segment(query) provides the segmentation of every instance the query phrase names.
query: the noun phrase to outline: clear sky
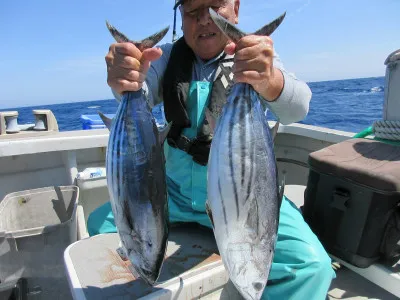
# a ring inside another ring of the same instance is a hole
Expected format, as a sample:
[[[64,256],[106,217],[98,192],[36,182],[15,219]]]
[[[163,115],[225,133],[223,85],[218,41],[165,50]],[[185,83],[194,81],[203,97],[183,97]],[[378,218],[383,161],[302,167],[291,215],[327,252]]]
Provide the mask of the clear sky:
[[[58,0],[12,1],[0,0],[0,108],[92,100],[111,99],[112,95],[106,81],[106,67],[104,59],[110,44],[114,42],[105,25],[106,19],[132,39],[140,39],[159,30],[165,26],[171,25],[170,32],[162,42],[170,42],[172,37],[173,9],[174,0],[121,1],[117,0]],[[276,49],[288,70],[294,73],[301,79],[307,81],[317,81],[366,77],[385,76],[384,60],[393,51],[400,48],[400,0],[253,0],[249,1],[241,0],[239,27],[245,31],[252,32],[286,11],[288,15],[282,24],[272,36]],[[178,13],[178,35],[182,34],[180,30],[180,18]]]

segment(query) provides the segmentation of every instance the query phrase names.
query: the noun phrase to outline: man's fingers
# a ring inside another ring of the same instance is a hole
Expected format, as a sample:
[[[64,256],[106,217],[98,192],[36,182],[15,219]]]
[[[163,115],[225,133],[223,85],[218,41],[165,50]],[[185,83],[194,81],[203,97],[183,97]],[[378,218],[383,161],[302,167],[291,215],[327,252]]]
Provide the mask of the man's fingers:
[[[108,75],[107,82],[110,87],[120,94],[127,91],[136,91],[140,89],[146,77],[147,72],[150,67],[151,61],[159,59],[162,54],[162,50],[159,48],[153,48],[144,50],[143,53],[135,46],[130,43],[118,43],[110,46],[110,49],[105,58],[107,65],[107,71]]]
[[[118,56],[114,58],[114,63],[115,67],[125,68],[126,69],[139,70],[141,65],[139,60],[133,57],[129,56]]]
[[[114,87],[115,86],[114,90],[118,91],[117,92],[117,93],[122,94],[123,92],[132,91],[137,91],[141,88],[143,83],[141,82],[132,82],[122,78],[116,78]]]
[[[108,75],[111,81],[115,81],[116,82],[120,79],[124,79],[130,81],[137,81],[142,82],[145,80],[146,74],[142,71],[140,71],[132,69],[128,69],[121,67],[112,67],[114,68],[109,68],[108,73]]]
[[[238,44],[237,45],[238,49],[240,49],[253,46],[256,45],[268,45],[268,47],[273,47],[273,41],[270,37],[264,36],[252,35],[248,35],[239,40]]]
[[[267,72],[271,67],[270,65],[265,63],[265,61],[260,58],[254,58],[256,59],[238,61],[234,63],[233,69],[233,73],[239,73],[245,71]]]
[[[159,48],[151,48],[143,51],[142,55],[140,71],[145,74],[147,74],[148,69],[150,68],[151,62],[152,61],[153,61],[160,58],[162,54],[162,50]]]
[[[244,72],[235,73],[233,79],[236,83],[242,82],[243,83],[247,83],[251,85],[254,85],[260,83],[263,79],[262,74],[256,71],[242,71]]]
[[[140,83],[144,82],[146,75],[143,73],[138,71],[132,70],[130,70],[124,77],[124,79],[126,79],[130,81],[140,82]]]
[[[236,52],[235,57],[235,61],[241,61],[250,60],[255,58],[261,55],[264,57],[273,57],[274,55],[274,51],[272,47],[267,47],[263,45],[259,44],[256,45],[244,48],[241,49]]]
[[[133,44],[131,43],[116,43],[118,44],[114,44],[115,53],[118,54],[135,57],[135,58],[140,59],[142,55],[141,51]]]

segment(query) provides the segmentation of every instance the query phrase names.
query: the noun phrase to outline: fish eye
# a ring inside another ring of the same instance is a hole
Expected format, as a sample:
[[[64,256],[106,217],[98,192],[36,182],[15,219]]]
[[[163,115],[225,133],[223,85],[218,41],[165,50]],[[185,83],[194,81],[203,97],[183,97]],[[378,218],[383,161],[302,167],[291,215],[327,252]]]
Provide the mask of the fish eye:
[[[260,291],[262,288],[262,284],[259,282],[254,282],[253,285],[254,289],[258,291]]]

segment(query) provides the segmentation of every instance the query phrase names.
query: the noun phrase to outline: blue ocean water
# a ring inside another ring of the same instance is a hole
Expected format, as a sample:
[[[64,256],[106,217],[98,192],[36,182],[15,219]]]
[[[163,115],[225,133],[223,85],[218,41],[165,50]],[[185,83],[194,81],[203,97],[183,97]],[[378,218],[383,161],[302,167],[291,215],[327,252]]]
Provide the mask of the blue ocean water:
[[[376,120],[382,119],[382,111],[384,99],[384,91],[385,77],[375,77],[373,78],[366,78],[308,83],[312,91],[313,95],[307,117],[300,123],[353,132],[359,132],[371,125]],[[19,111],[18,124],[35,123],[32,109],[51,109],[57,119],[60,131],[82,130],[82,123],[80,119],[81,115],[88,114],[95,114],[100,111],[106,114],[115,114],[118,104],[114,99],[106,100],[75,102],[70,103],[3,109],[0,111],[11,110],[15,110]],[[268,113],[269,119],[275,119],[272,115]]]

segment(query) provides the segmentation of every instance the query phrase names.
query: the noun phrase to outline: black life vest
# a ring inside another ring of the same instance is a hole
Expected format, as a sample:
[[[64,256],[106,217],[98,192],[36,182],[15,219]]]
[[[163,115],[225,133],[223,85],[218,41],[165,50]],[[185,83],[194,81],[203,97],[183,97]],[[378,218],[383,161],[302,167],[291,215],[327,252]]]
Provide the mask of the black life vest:
[[[192,79],[193,66],[195,59],[194,53],[182,37],[174,43],[163,79],[162,89],[165,117],[168,122],[173,122],[167,137],[168,144],[172,147],[178,148],[192,156],[194,161],[201,165],[207,165],[212,138],[212,134],[206,118],[198,130],[197,136],[192,140],[182,134],[182,129],[191,127],[191,123],[186,108],[186,102],[188,95],[190,83]],[[221,113],[231,86],[229,76],[227,72],[231,73],[233,61],[233,56],[224,55],[220,59],[211,92],[211,97],[208,106],[208,108],[214,117],[218,118]],[[220,67],[222,63],[224,68]]]

